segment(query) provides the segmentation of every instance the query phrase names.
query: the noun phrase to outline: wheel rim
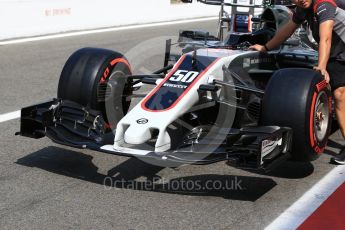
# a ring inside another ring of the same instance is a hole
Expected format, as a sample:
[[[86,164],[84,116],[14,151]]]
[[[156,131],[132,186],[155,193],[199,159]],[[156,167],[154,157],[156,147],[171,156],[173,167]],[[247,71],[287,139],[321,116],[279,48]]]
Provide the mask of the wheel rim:
[[[314,131],[316,138],[319,142],[322,142],[326,136],[329,124],[329,107],[328,103],[329,103],[327,94],[323,91],[318,94],[316,101],[316,105],[314,111]]]

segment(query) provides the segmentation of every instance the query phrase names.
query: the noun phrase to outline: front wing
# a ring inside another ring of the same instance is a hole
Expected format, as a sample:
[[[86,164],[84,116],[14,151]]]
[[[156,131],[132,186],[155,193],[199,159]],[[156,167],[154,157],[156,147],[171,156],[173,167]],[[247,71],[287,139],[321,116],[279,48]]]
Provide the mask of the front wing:
[[[221,139],[209,138],[218,134],[208,135],[203,139],[195,141],[192,139],[181,144],[179,148],[164,152],[157,152],[147,149],[141,149],[137,146],[126,147],[114,149],[113,143],[114,139],[114,135],[109,128],[109,126],[104,120],[101,112],[93,110],[70,101],[64,101],[59,99],[55,99],[47,102],[27,107],[21,110],[21,122],[19,135],[32,138],[40,138],[46,136],[55,142],[60,144],[77,148],[88,149],[124,156],[151,159],[155,161],[166,162],[177,164],[208,164],[226,160],[235,167],[244,168],[269,170],[286,160],[290,157],[292,134],[292,129],[285,127],[272,126],[250,127],[246,127],[239,129],[216,129],[220,132],[227,132]],[[193,136],[192,132],[189,136]]]

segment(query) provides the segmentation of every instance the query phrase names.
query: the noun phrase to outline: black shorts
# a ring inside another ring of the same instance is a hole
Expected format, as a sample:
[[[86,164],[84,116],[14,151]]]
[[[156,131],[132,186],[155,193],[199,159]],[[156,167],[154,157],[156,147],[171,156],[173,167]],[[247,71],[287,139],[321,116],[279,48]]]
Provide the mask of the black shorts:
[[[330,59],[327,65],[327,70],[330,76],[330,84],[333,92],[337,88],[345,86],[345,61],[331,60]]]

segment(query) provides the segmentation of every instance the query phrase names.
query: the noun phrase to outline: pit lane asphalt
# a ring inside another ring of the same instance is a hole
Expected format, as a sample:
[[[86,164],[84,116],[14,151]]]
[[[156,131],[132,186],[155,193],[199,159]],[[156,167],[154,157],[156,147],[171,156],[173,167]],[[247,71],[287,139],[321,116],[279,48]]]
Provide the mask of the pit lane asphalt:
[[[233,168],[222,162],[207,166],[187,166],[177,169],[161,168],[145,164],[139,160],[116,156],[85,150],[72,149],[54,144],[46,138],[36,140],[13,136],[19,129],[19,119],[0,123],[0,229],[73,229],[77,228],[88,229],[262,229],[293,203],[335,166],[328,164],[330,156],[337,152],[342,142],[338,133],[332,136],[331,145],[319,159],[311,163],[299,163],[287,162],[269,174],[258,174]],[[214,32],[216,21],[201,22],[104,33],[31,42],[0,47],[0,91],[1,95],[0,114],[18,110],[22,107],[55,97],[59,74],[69,55],[81,47],[98,47],[112,49],[125,53],[144,40],[164,36],[176,36],[180,28],[204,28]],[[173,183],[181,180],[199,182],[203,185],[208,181],[240,181],[241,188],[224,190],[190,189],[181,189],[182,183],[176,183],[173,187]],[[157,55],[146,61],[147,68],[153,70],[162,67],[162,56]],[[107,176],[116,181],[126,180],[130,183],[104,187],[103,183]],[[170,180],[170,186],[150,185],[150,179],[159,177],[165,182]]]

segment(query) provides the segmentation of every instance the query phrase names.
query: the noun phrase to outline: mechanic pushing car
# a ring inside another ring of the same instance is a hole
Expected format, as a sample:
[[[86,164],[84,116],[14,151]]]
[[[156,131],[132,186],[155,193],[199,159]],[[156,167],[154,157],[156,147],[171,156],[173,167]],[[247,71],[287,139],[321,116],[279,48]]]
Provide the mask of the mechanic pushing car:
[[[249,48],[262,52],[266,52],[277,47],[290,37],[294,32],[303,22],[307,21],[315,40],[319,45],[319,51],[318,66],[315,66],[314,69],[321,72],[326,81],[330,83],[334,96],[336,108],[335,108],[337,117],[341,132],[345,140],[345,53],[345,0],[292,0],[297,6],[290,21],[280,29],[272,39],[264,45],[254,45]],[[345,164],[345,145],[338,155],[332,158],[331,161],[338,164]]]

